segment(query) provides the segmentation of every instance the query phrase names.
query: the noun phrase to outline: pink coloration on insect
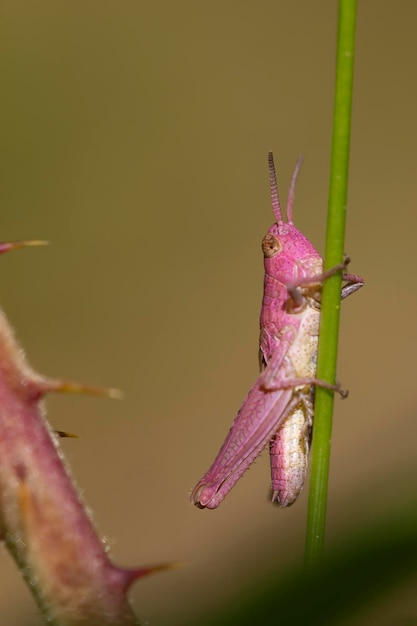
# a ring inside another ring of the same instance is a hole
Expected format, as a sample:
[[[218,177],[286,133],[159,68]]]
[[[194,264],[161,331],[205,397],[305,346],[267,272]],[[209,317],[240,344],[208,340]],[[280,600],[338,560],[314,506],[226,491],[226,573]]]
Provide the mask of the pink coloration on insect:
[[[262,243],[265,270],[263,299],[260,320],[260,364],[262,373],[253,386],[234,421],[226,439],[213,464],[194,489],[191,496],[192,503],[201,508],[215,509],[254,460],[269,443],[270,450],[272,485],[272,500],[284,507],[293,503],[301,491],[306,475],[313,420],[314,385],[319,385],[343,394],[339,387],[316,379],[316,363],[320,315],[321,288],[324,280],[337,272],[345,269],[349,260],[323,273],[322,259],[313,246],[293,224],[292,213],[295,185],[302,161],[298,160],[291,182],[287,204],[287,222],[283,219],[278,193],[272,153],[269,153],[269,175],[273,211],[276,221],[269,229]],[[343,272],[342,299],[363,286],[363,278]]]

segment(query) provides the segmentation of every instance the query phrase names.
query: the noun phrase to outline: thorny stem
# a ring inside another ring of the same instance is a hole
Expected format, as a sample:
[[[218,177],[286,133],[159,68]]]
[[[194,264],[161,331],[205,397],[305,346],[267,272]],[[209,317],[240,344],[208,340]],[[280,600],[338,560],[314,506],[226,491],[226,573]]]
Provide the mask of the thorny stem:
[[[332,267],[341,262],[344,250],[349,154],[355,39],[355,28],[357,4],[356,0],[339,0],[335,96],[331,164],[325,258],[324,269]],[[306,567],[311,568],[319,565],[322,558],[324,543],[331,439],[333,404],[334,394],[323,388],[316,387],[314,436],[312,452],[311,475],[305,551]],[[340,311],[341,285],[341,274],[337,274],[324,282],[323,291],[317,373],[317,377],[334,384],[336,376],[337,348]]]
[[[56,626],[133,626],[140,624],[128,600],[128,591],[133,582],[144,576],[174,566],[167,564],[129,569],[113,565],[103,540],[96,529],[90,512],[84,504],[72,479],[63,458],[58,435],[70,435],[61,431],[54,432],[46,420],[42,399],[48,391],[85,392],[119,398],[119,393],[112,389],[107,390],[48,378],[39,375],[31,368],[15,338],[13,331],[4,313],[0,309],[0,537],[14,558],[35,597],[47,622]],[[30,245],[41,245],[36,241],[0,243],[0,253]]]

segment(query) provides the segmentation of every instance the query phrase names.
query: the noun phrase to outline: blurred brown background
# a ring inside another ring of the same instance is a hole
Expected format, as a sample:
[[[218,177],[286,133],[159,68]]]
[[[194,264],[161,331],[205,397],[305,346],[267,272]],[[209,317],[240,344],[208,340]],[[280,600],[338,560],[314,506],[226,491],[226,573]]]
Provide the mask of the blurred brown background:
[[[43,373],[124,389],[125,401],[56,396],[48,401],[48,416],[55,427],[79,433],[82,439],[63,442],[75,476],[119,564],[134,565],[177,560],[190,562],[186,569],[155,576],[136,585],[132,595],[138,613],[156,626],[169,626],[220,602],[273,564],[285,568],[302,557],[307,499],[306,489],[294,507],[283,511],[268,504],[269,457],[265,453],[217,511],[199,511],[189,504],[189,491],[212,461],[257,372],[258,319],[262,288],[261,239],[272,221],[266,165],[267,150],[274,150],[283,199],[299,152],[306,157],[297,190],[295,214],[296,225],[323,251],[327,198],[333,100],[336,2],[143,2],[137,1],[37,2],[5,0],[1,9],[1,239],[38,238],[50,240],[50,248],[18,251],[1,259],[1,301],[33,365]],[[328,522],[330,540],[415,499],[416,475],[416,213],[416,3],[361,2],[359,7],[346,250],[352,257],[351,271],[364,275],[367,287],[343,305],[338,378],[351,390],[347,402],[336,401]],[[0,608],[4,625],[42,624],[33,601],[6,551],[0,557]],[[379,624],[389,623],[391,605],[385,606]]]

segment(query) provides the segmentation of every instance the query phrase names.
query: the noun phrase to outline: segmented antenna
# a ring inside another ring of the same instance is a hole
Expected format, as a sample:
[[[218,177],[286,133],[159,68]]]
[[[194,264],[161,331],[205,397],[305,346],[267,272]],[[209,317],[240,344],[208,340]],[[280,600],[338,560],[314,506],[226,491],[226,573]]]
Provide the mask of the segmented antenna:
[[[293,220],[292,218],[293,214],[293,207],[295,191],[295,187],[297,179],[301,166],[303,162],[303,155],[301,154],[298,159],[296,165],[291,181],[290,187],[289,189],[286,210],[287,219],[287,223],[293,225]]]
[[[278,225],[279,226],[284,222],[280,203],[279,199],[277,183],[274,163],[273,154],[271,151],[268,154],[268,162],[269,172],[270,190],[272,203],[272,207],[275,218]]]

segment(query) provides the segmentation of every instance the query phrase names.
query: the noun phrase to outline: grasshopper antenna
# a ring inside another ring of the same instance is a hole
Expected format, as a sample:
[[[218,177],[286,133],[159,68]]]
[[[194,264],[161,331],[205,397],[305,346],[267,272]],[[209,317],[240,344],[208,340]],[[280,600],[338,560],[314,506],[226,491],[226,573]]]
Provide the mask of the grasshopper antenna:
[[[278,191],[275,169],[273,155],[271,151],[268,154],[269,177],[272,206],[273,212],[279,229],[284,222],[279,198]]]
[[[287,204],[286,208],[287,220],[288,224],[293,225],[293,207],[295,191],[295,187],[299,172],[301,168],[303,161],[303,155],[301,154],[298,159],[296,165],[294,172],[292,176],[291,182],[288,194]]]

